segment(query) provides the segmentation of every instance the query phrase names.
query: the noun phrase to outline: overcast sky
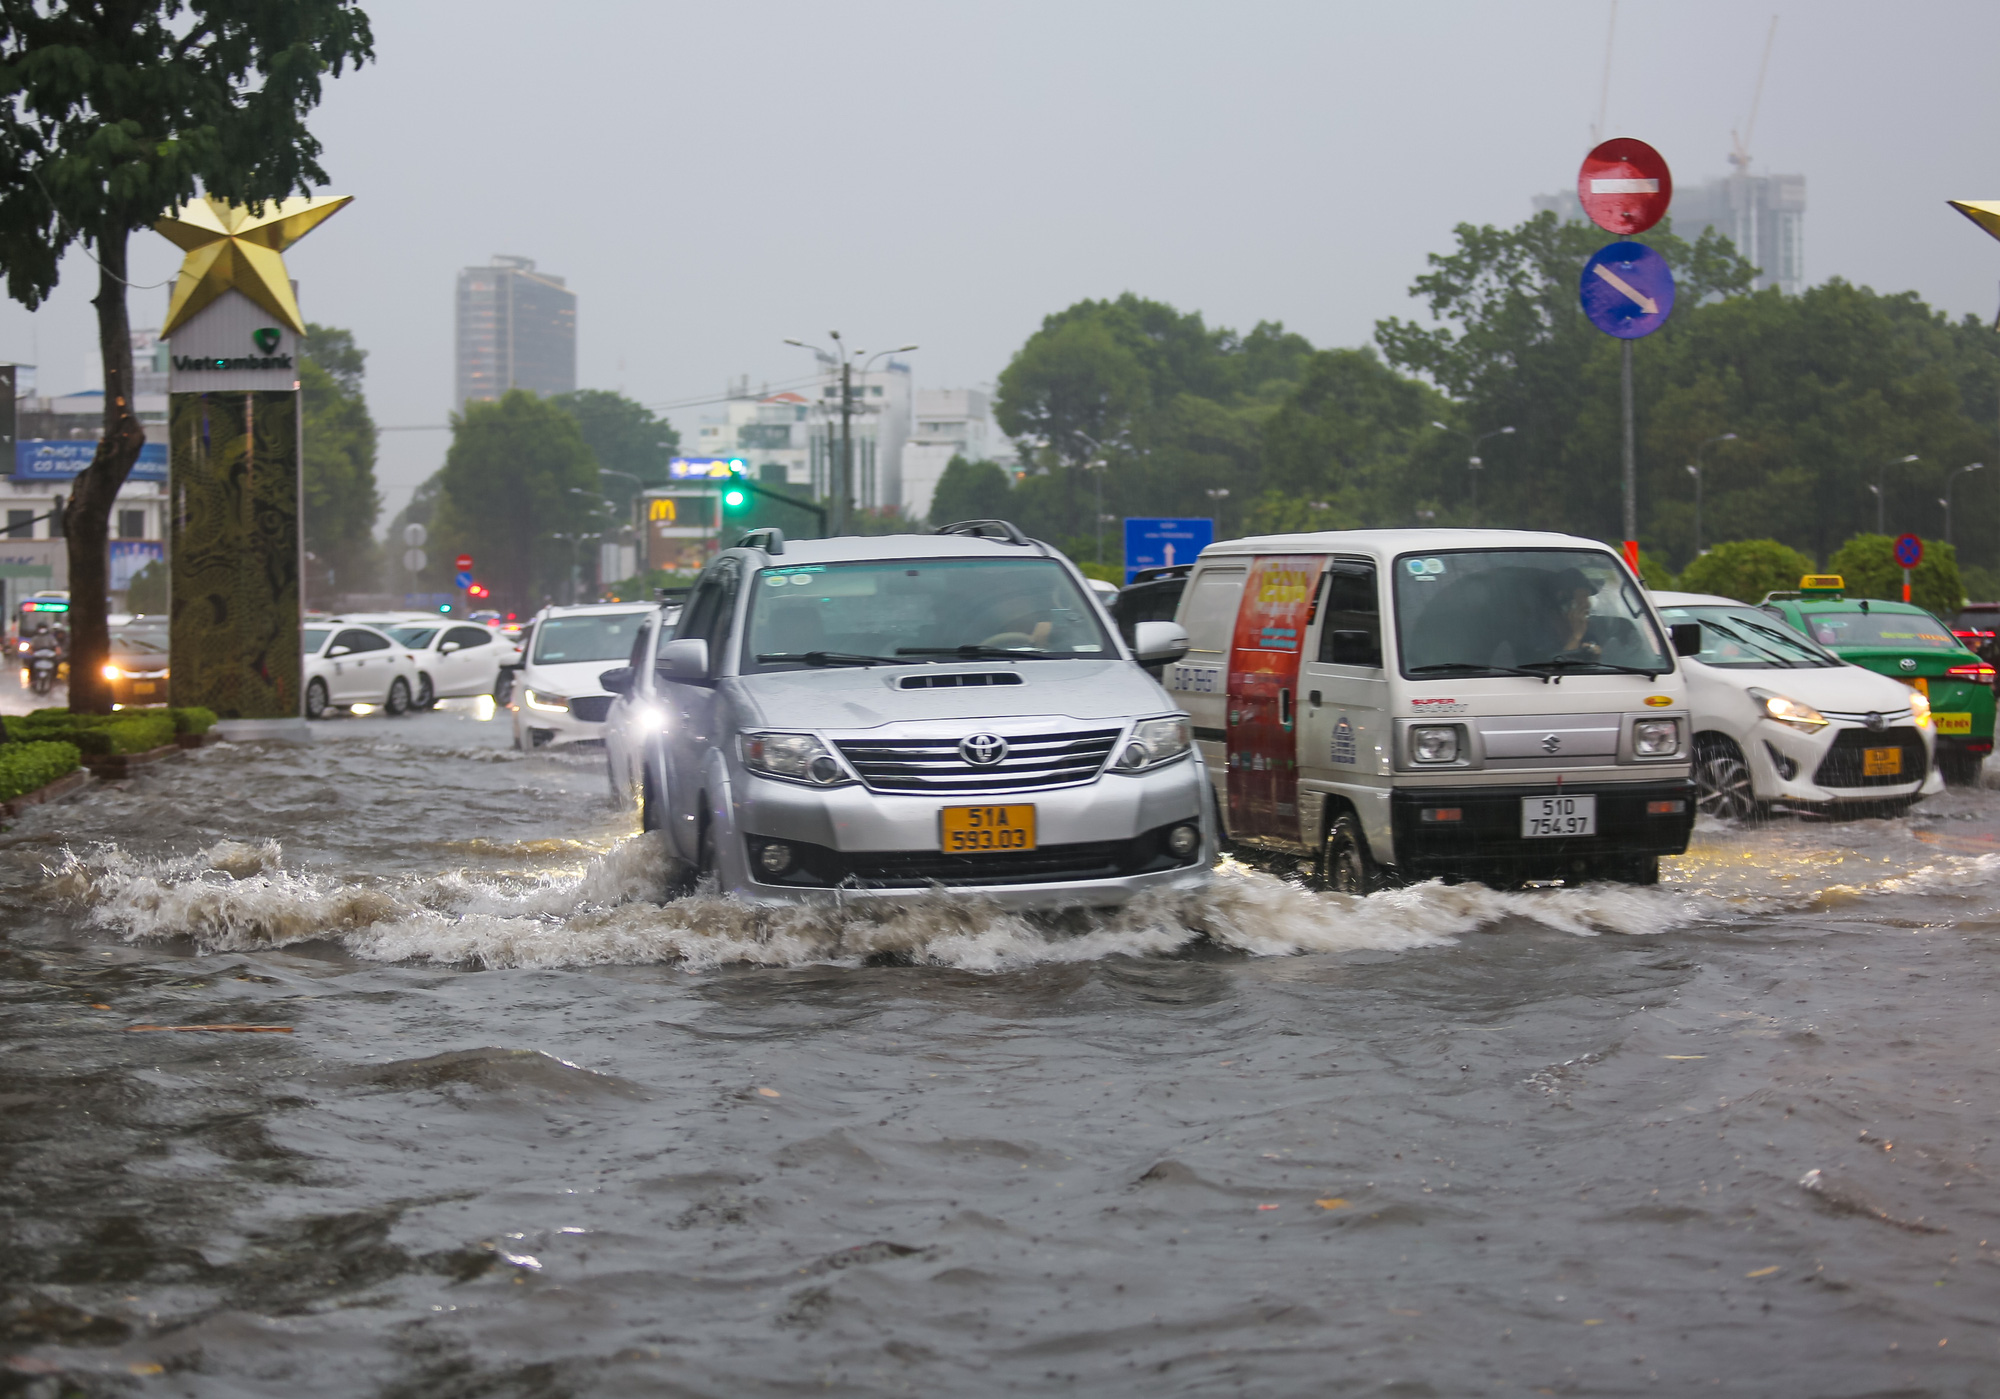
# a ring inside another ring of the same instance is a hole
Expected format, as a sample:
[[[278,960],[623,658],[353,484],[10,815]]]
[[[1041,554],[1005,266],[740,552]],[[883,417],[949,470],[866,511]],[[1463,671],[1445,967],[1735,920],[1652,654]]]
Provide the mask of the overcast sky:
[[[1009,0],[1005,3],[685,3],[681,1],[373,0],[379,62],[335,82],[317,119],[331,191],[357,200],[287,255],[308,318],[351,328],[369,353],[368,397],[384,427],[443,425],[451,406],[454,275],[498,252],[529,256],[579,293],[579,381],[663,406],[719,395],[732,375],[775,384],[803,377],[811,359],[780,342],[838,330],[869,350],[911,342],[919,387],[989,383],[1043,316],[1078,299],[1134,291],[1239,329],[1274,319],[1326,346],[1366,342],[1378,317],[1409,313],[1408,285],[1461,221],[1513,224],[1530,214],[1529,196],[1571,185],[1597,115],[1610,0],[1527,3],[1220,3]],[[1686,185],[1726,174],[1731,131],[1746,122],[1771,13],[1781,16],[1752,147],[1756,172],[1806,175],[1805,260],[1810,281],[1837,276],[1990,319],[2000,301],[2000,247],[1944,205],[1946,198],[2000,198],[2000,102],[1989,69],[2000,44],[2000,5],[1623,0],[1618,9],[1606,132],[1651,140]],[[38,364],[41,393],[97,387],[90,264],[72,256],[60,291],[39,314],[0,305],[0,356]],[[446,432],[386,432],[380,472],[392,512],[443,459]],[[179,253],[146,233],[134,239],[134,282],[170,280]],[[167,292],[134,291],[133,325],[158,325]],[[704,408],[669,412],[685,430]]]

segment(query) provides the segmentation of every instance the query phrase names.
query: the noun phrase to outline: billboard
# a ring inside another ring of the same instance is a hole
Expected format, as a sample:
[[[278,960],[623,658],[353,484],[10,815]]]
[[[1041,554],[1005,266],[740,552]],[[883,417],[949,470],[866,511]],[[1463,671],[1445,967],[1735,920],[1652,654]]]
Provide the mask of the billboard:
[[[669,473],[672,478],[680,479],[695,478],[726,478],[747,468],[744,458],[707,458],[672,458],[669,463]]]
[[[69,481],[82,472],[94,457],[98,444],[95,439],[28,439],[15,442],[13,480],[18,481]],[[166,444],[147,442],[127,479],[135,481],[165,481],[167,477],[168,450]]]
[[[129,590],[133,577],[147,565],[164,558],[164,544],[158,541],[115,540],[109,542],[109,591],[122,592]]]

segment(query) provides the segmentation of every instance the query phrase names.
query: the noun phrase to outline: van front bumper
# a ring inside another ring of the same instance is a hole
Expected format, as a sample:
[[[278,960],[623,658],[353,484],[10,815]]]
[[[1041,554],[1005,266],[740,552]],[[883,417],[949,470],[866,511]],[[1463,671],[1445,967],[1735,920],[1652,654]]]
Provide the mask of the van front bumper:
[[[1018,908],[1115,905],[1147,890],[1197,888],[1207,882],[1216,856],[1216,834],[1206,815],[1203,773],[1196,761],[1182,760],[1144,775],[1107,774],[1081,786],[961,797],[873,793],[858,785],[819,790],[742,774],[732,776],[737,849],[722,861],[744,870],[729,892],[752,902],[793,904],[856,897],[911,899],[928,897],[941,888]],[[941,811],[946,806],[1028,804],[1037,808],[1035,850],[957,854],[941,850]],[[1200,835],[1192,849],[1177,855],[1169,844],[1172,831],[1190,826]],[[774,872],[760,858],[773,844],[785,845],[789,859]]]
[[[1624,860],[1682,853],[1687,847],[1695,815],[1695,785],[1690,778],[1649,781],[1548,783],[1500,786],[1432,787],[1397,790],[1390,797],[1395,866],[1406,880],[1440,876],[1515,879],[1561,878]],[[1560,795],[1596,797],[1596,835],[1582,837],[1522,837],[1521,828],[1522,799]],[[1424,811],[1457,810],[1456,821],[1424,820]]]

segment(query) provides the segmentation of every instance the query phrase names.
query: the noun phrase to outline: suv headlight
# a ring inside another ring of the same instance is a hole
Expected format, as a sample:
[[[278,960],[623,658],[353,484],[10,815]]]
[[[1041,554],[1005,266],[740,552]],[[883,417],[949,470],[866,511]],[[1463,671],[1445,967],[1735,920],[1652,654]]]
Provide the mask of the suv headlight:
[[[567,697],[537,691],[530,688],[524,691],[524,700],[528,708],[547,712],[564,713],[569,711],[569,702]]]
[[[1460,752],[1460,729],[1454,725],[1439,726],[1417,726],[1410,729],[1409,750],[1413,763],[1440,764],[1457,762]]]
[[[762,775],[824,787],[842,785],[852,781],[839,762],[819,739],[809,734],[775,733],[752,733],[739,736],[739,753],[746,767]]]
[[[1117,770],[1128,772],[1150,769],[1183,756],[1191,749],[1191,727],[1188,717],[1177,715],[1138,722],[1115,765]]]
[[[1802,732],[1812,733],[1826,726],[1830,722],[1814,708],[1783,695],[1760,689],[1753,688],[1748,692],[1761,706],[1767,716]]]
[[[1665,757],[1674,755],[1681,749],[1680,724],[1677,719],[1643,719],[1635,722],[1633,729],[1633,752],[1637,757]]]

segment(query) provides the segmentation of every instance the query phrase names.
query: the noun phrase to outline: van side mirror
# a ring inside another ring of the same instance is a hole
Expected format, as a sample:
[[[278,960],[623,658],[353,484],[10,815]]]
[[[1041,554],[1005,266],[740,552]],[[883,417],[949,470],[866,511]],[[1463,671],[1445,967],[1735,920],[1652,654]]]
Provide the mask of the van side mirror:
[[[1698,655],[1702,648],[1702,628],[1699,622],[1675,623],[1670,628],[1674,652],[1677,656],[1684,657]]]
[[[1132,647],[1138,662],[1143,665],[1161,665],[1176,662],[1185,656],[1190,646],[1188,634],[1178,623],[1167,621],[1146,621],[1134,624]]]
[[[1382,664],[1381,650],[1378,640],[1370,632],[1363,630],[1336,630],[1331,633],[1328,664],[1380,668]]]
[[[624,666],[601,672],[598,678],[601,686],[608,692],[619,695],[629,695],[633,689],[634,673],[632,667]]]
[[[659,652],[658,672],[669,679],[687,681],[702,681],[710,678],[710,661],[708,643],[702,637],[670,640]]]

